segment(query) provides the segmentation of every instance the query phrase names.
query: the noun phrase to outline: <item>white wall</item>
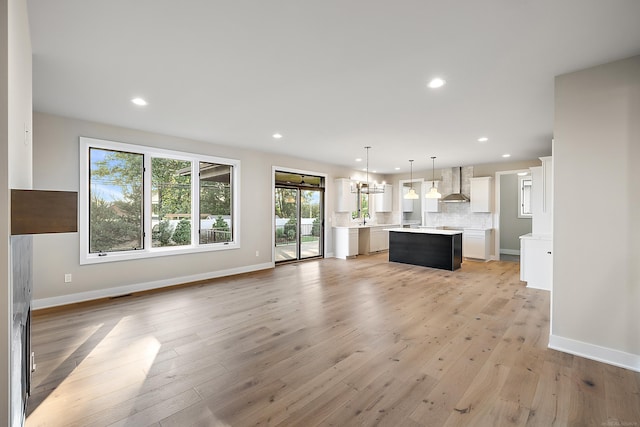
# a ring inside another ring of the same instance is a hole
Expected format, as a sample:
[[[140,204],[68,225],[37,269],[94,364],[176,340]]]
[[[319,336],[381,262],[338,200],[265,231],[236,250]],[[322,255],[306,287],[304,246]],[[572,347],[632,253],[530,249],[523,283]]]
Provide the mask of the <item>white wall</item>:
[[[10,188],[31,188],[31,140],[24,141],[24,126],[31,127],[32,94],[31,83],[31,49],[26,2],[21,0],[2,0],[0,5],[0,79],[3,83],[0,90],[0,156],[0,238],[4,243],[0,245],[0,273],[1,279],[0,304],[1,310],[0,329],[0,425],[17,425],[22,422],[21,415],[14,410],[12,419],[11,402],[19,400],[19,390],[16,394],[10,390],[10,332],[12,313],[11,272],[9,239],[10,233]]]
[[[306,160],[173,137],[35,112],[33,145],[34,187],[42,189],[77,191],[79,187],[79,137],[83,136],[231,158],[241,160],[240,249],[162,257],[91,265],[79,265],[79,233],[40,235],[34,236],[34,301],[36,307],[60,304],[78,299],[87,299],[120,292],[124,288],[144,284],[152,287],[268,267],[272,267],[272,166],[277,166],[328,174],[326,194],[327,216],[331,218],[334,202],[333,180],[337,177],[347,177],[356,173],[347,169]],[[327,220],[325,226],[329,232],[325,253],[332,253],[331,223]],[[72,273],[72,284],[64,283],[64,273]]]
[[[556,77],[554,168],[554,224],[552,334],[549,342],[552,347],[640,370],[640,244],[640,56]]]

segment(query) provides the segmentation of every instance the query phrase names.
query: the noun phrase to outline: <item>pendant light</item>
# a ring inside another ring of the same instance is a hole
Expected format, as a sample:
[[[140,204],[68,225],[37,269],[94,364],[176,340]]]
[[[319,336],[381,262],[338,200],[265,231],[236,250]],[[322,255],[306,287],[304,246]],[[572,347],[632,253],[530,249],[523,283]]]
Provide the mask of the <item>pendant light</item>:
[[[431,198],[440,199],[442,196],[438,191],[436,187],[435,186],[434,169],[435,161],[436,156],[431,156],[432,162],[432,186],[430,190],[425,196],[427,198]]]
[[[372,185],[369,181],[369,149],[373,147],[370,146],[365,146],[366,152],[366,169],[365,167],[366,175],[366,181],[362,183],[358,182],[355,186],[353,184],[350,191],[353,193],[370,194],[375,194],[384,193],[384,185],[380,186],[375,181]]]
[[[410,180],[411,178],[410,185],[410,190],[404,195],[404,199],[418,199],[419,197],[412,185],[413,184],[412,173],[412,165],[414,160],[409,160],[410,164],[411,171]]]

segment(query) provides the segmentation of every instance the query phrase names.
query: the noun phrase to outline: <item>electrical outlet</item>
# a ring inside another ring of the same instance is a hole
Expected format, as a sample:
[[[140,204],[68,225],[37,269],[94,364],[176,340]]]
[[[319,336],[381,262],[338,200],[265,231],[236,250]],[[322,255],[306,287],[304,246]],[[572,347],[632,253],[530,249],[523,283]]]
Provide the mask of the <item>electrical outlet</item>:
[[[259,257],[259,251],[256,251],[255,255],[257,256],[255,257]]]
[[[72,274],[68,273],[64,275],[64,279],[65,283],[71,283],[72,281]]]

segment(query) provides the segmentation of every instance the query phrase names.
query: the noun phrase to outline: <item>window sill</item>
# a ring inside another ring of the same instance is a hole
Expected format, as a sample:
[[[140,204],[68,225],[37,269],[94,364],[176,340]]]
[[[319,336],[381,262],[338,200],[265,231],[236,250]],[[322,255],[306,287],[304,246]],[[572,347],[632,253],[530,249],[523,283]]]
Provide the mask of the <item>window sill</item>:
[[[110,252],[105,255],[91,254],[80,257],[80,265],[100,264],[103,263],[123,261],[153,258],[165,256],[184,255],[189,254],[227,250],[240,249],[240,244],[236,242],[230,242],[199,246],[184,246],[179,248],[171,247],[162,247],[136,251],[118,252]]]

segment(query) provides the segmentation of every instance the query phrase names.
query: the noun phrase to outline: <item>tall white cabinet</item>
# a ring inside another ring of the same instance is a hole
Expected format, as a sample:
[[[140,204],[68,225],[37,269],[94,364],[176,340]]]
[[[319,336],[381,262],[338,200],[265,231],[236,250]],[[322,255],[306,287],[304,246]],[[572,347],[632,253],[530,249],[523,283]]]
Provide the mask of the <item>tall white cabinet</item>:
[[[531,199],[532,217],[532,233],[520,236],[521,248],[520,258],[521,262],[520,279],[527,282],[528,287],[551,290],[552,284],[553,259],[552,254],[553,236],[553,169],[552,156],[540,158],[542,166],[530,168],[532,177]]]
[[[521,262],[520,269],[520,280],[527,282],[527,287],[546,290],[551,290],[552,282],[552,240],[551,236],[545,236],[529,234],[520,237],[521,241],[520,258]]]

